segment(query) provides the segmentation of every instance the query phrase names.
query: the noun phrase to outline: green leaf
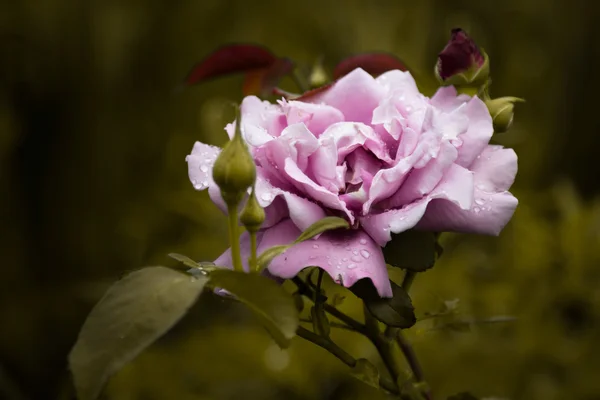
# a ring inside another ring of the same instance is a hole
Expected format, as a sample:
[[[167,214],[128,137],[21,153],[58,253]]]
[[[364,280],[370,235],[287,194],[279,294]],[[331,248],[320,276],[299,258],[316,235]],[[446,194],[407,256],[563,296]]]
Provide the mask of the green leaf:
[[[310,239],[324,232],[329,230],[340,229],[349,229],[349,224],[344,218],[332,217],[326,217],[314,223],[310,226],[296,239],[294,243],[299,243],[306,240]]]
[[[267,277],[254,273],[249,273],[227,270],[216,270],[210,273],[210,285],[226,290],[256,313],[265,327],[281,348],[289,347],[291,339],[295,336],[299,323],[299,316],[293,296],[285,291],[283,287]]]
[[[379,384],[379,380],[380,376],[378,369],[367,359],[362,358],[357,360],[356,366],[352,369],[350,375],[369,385],[378,389],[380,388]]]
[[[383,250],[386,261],[391,265],[416,272],[422,272],[432,267],[441,252],[441,248],[438,243],[434,233],[430,232],[424,232],[413,230],[409,230],[392,236],[392,240],[385,246]]]
[[[350,288],[357,296],[363,300],[370,313],[378,320],[389,326],[404,329],[411,328],[416,322],[416,318],[411,300],[407,292],[400,286],[390,281],[393,293],[393,298],[381,298],[369,279],[361,279]]]
[[[190,258],[184,255],[179,254],[175,253],[171,253],[167,255],[176,260],[189,267],[194,268],[201,268],[201,265]]]
[[[273,259],[288,249],[292,245],[278,245],[270,248],[264,251],[257,259],[257,264],[259,272],[267,268]]]
[[[92,400],[97,398],[109,377],[120,369],[166,332],[181,318],[195,302],[208,279],[204,277],[195,278],[164,267],[148,267],[129,274],[111,286],[106,293],[91,311],[80,332],[77,340],[69,356],[69,365],[72,372],[78,400]]]

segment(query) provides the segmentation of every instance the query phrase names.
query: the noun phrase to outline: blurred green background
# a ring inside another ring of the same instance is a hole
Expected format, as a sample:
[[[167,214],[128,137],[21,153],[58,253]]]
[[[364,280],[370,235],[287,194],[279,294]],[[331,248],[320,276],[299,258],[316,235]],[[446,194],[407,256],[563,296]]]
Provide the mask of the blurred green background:
[[[231,42],[260,42],[279,54],[309,65],[322,55],[328,67],[347,55],[363,51],[394,52],[416,69],[428,74],[454,26],[465,28],[491,56],[494,98],[511,94],[528,100],[518,107],[515,127],[496,141],[517,150],[521,167],[513,190],[521,202],[514,218],[499,238],[449,235],[444,238],[446,251],[437,267],[419,276],[412,290],[418,317],[456,305],[453,313],[419,322],[409,333],[437,399],[468,389],[482,398],[600,400],[600,169],[597,156],[600,145],[600,100],[599,9],[587,0],[505,0],[500,2],[465,0],[302,1],[142,0],[6,0],[0,3],[0,260],[0,399],[69,399],[66,356],[87,313],[111,283],[127,271],[146,265],[174,265],[165,255],[173,251],[209,261],[226,249],[226,221],[204,194],[195,192],[188,180],[185,159],[196,139],[220,146],[227,139],[222,128],[231,117],[227,103],[240,100],[241,77],[223,78],[175,95],[173,91],[194,64],[218,46]],[[281,352],[244,309],[207,295],[185,320],[112,380],[106,392],[106,399],[377,399],[377,394],[348,376],[344,366],[327,353],[297,339],[291,349]],[[373,348],[352,334],[333,332],[353,355],[376,358]],[[493,323],[493,317],[517,316],[515,323]],[[341,307],[352,314],[360,310],[349,299]]]

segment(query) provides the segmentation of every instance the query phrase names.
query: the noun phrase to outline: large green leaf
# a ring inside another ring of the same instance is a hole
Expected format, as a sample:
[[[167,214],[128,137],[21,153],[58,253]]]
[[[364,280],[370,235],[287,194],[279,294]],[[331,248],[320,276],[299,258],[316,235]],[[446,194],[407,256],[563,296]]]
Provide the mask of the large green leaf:
[[[197,299],[207,281],[206,277],[192,277],[164,267],[148,267],[129,274],[109,288],[106,293],[91,311],[80,332],[77,340],[69,356],[69,363],[73,376],[77,395],[80,400],[92,400],[97,398],[109,377],[116,372],[172,327],[187,311]]]
[[[210,272],[210,285],[217,288],[225,289],[246,305],[256,313],[265,327],[281,348],[289,347],[291,339],[295,336],[299,323],[299,314],[293,296],[285,291],[283,287],[267,277],[254,273],[246,273],[222,269]]]
[[[439,247],[434,233],[413,230],[409,230],[392,236],[392,240],[386,244],[383,250],[386,262],[394,266],[409,270],[416,272],[421,272],[433,267],[439,252]]]
[[[370,313],[378,320],[389,326],[404,329],[409,328],[416,323],[416,318],[411,300],[407,292],[400,286],[390,281],[393,293],[393,298],[381,298],[369,279],[362,279],[350,288],[357,296],[363,300]]]
[[[310,226],[296,239],[294,243],[299,243],[306,240],[310,239],[324,232],[329,230],[340,229],[349,229],[349,224],[345,219],[331,216],[332,217],[326,217],[314,223]]]

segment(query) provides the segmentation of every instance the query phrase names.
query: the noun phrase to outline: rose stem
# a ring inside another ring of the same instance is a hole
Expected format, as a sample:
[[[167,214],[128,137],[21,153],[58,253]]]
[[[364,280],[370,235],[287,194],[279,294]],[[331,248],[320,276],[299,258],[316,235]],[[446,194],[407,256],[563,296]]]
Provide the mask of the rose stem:
[[[240,252],[240,247],[238,231],[237,210],[237,204],[229,204],[228,207],[229,235],[233,266],[235,271],[243,272],[243,269]]]

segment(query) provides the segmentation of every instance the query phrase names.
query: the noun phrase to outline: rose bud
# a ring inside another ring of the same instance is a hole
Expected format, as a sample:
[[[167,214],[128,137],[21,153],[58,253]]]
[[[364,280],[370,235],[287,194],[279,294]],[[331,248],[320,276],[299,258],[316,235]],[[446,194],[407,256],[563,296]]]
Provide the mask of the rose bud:
[[[216,160],[213,167],[213,180],[219,186],[223,199],[228,206],[235,205],[239,203],[249,187],[254,184],[256,177],[256,167],[253,159],[241,134],[241,112],[238,110],[235,133],[234,137],[230,141],[224,148]]]
[[[259,230],[265,219],[265,213],[264,209],[260,206],[256,198],[255,190],[253,189],[251,194],[248,199],[245,206],[242,211],[240,215],[240,221],[245,227],[248,232],[256,232]]]
[[[442,85],[447,86],[451,85],[458,86],[477,86],[485,84],[489,77],[489,60],[487,54],[475,44],[475,42],[460,28],[452,29],[450,41],[438,56],[438,60],[435,70],[436,76]]]
[[[496,133],[501,133],[507,131],[512,125],[514,114],[514,103],[519,102],[524,102],[524,100],[516,97],[502,97],[497,99],[487,100],[485,103],[489,111],[492,118],[494,131]]]

